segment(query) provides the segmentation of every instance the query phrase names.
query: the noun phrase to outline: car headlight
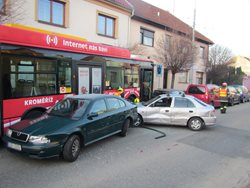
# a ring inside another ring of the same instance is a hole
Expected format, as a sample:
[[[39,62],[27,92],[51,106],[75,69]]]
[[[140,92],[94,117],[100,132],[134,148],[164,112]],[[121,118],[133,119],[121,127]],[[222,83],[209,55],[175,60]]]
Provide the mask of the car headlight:
[[[29,138],[29,142],[37,144],[41,144],[50,143],[50,140],[44,136],[30,136]]]
[[[9,128],[6,135],[9,137],[11,137],[13,131],[10,129]]]

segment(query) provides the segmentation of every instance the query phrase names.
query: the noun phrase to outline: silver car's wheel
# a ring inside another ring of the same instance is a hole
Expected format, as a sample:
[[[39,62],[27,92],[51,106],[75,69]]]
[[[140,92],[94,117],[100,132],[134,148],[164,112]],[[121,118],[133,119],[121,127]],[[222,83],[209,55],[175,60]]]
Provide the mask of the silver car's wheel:
[[[188,122],[188,126],[191,130],[196,131],[198,131],[202,129],[204,125],[203,121],[199,118],[197,117],[193,117],[195,118],[191,118]]]

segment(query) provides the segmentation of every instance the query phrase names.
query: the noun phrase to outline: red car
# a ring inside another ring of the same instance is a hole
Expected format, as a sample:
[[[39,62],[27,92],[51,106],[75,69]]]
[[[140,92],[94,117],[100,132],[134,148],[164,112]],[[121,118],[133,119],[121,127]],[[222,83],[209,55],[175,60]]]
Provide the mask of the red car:
[[[185,92],[186,94],[191,95],[205,102],[206,103],[211,105],[215,107],[219,107],[220,106],[219,97],[219,86],[218,86],[214,84],[190,84]]]

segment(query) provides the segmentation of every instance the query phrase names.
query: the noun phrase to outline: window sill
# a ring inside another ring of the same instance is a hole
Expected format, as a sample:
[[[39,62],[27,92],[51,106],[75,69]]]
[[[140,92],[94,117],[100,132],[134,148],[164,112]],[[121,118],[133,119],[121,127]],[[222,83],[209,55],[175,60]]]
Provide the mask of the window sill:
[[[142,43],[140,44],[146,47],[150,47],[154,48],[153,44],[152,46],[150,45],[142,44]]]
[[[113,39],[117,39],[113,36],[110,36],[97,33],[97,35],[102,36],[100,37],[105,37]]]
[[[43,21],[39,20],[38,19],[38,23],[46,24],[49,25],[63,28],[66,28],[66,26],[64,25],[53,24],[53,23]]]

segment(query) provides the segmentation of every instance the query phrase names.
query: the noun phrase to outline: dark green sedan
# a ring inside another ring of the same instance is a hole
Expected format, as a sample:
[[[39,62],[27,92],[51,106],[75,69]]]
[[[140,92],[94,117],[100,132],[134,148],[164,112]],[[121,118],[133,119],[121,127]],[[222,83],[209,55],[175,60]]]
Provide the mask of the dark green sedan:
[[[26,154],[32,157],[45,158],[61,155],[64,159],[71,162],[76,160],[80,152],[80,148],[115,134],[120,134],[120,136],[126,136],[128,128],[136,122],[137,116],[137,107],[120,97],[110,95],[94,94],[88,94],[86,95],[80,95],[67,98],[58,103],[39,118],[28,120],[24,120],[12,126],[7,132],[3,139],[7,148]]]

